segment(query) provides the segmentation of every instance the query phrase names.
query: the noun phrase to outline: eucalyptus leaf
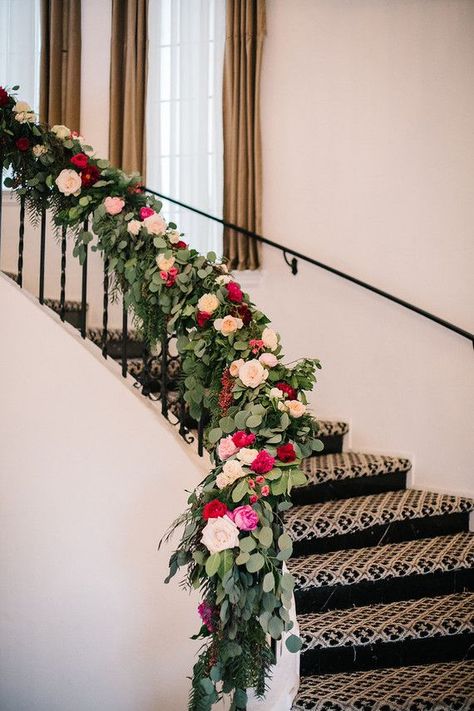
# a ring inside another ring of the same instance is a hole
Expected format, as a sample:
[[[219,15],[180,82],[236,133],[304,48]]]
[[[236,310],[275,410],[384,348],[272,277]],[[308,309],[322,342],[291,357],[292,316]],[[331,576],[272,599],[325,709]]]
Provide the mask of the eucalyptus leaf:
[[[265,559],[260,553],[256,552],[250,556],[250,558],[246,565],[248,572],[253,573],[258,572],[263,567],[265,563]]]

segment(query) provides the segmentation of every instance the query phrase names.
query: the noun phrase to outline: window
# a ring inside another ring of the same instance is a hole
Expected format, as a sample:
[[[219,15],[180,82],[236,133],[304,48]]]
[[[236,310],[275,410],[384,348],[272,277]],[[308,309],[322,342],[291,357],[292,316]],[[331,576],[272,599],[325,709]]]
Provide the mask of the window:
[[[222,216],[223,170],[222,108],[222,84],[225,30],[225,0],[150,0],[149,13],[149,63],[147,95],[147,186],[217,216]],[[202,252],[213,250],[220,255],[222,251],[222,227],[206,219],[168,203],[163,206],[167,220],[175,221],[192,246]]]
[[[28,102],[37,113],[39,109],[39,80],[40,58],[40,0],[0,0],[0,86],[20,86],[18,93],[19,99]]]

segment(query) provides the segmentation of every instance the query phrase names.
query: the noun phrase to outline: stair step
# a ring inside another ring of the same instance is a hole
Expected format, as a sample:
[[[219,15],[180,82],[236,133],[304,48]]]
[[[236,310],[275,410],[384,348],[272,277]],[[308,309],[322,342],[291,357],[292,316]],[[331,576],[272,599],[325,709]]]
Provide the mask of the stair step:
[[[70,300],[65,300],[65,315],[64,320],[76,328],[80,328],[81,326],[82,305],[80,301]],[[44,304],[54,311],[55,313],[59,315],[61,311],[61,304],[59,299],[51,299],[49,298],[44,300]]]
[[[309,480],[308,484],[294,491],[293,501],[298,504],[318,503],[330,500],[378,493],[382,491],[403,489],[406,485],[406,476],[411,468],[410,460],[404,458],[366,453],[344,452],[311,457],[303,461],[303,468]]]
[[[323,441],[324,445],[323,454],[328,454],[341,452],[343,447],[343,439],[349,430],[349,425],[344,422],[323,420],[325,421],[318,421],[319,428],[318,437]],[[315,455],[316,458],[321,455]]]
[[[303,644],[301,662],[301,674],[329,673],[414,664],[420,663],[463,660],[474,640],[474,593],[467,592],[437,597],[364,606],[349,609],[302,615],[298,620]]]
[[[397,542],[408,539],[438,535],[468,530],[469,522],[469,512],[474,509],[474,500],[463,497],[410,489],[402,491],[394,491],[368,496],[293,507],[285,517],[285,525],[292,539],[295,555],[375,545],[385,542]]]
[[[313,610],[345,608],[351,606],[457,592],[466,589],[474,589],[474,534],[466,532],[453,535],[417,539],[406,542],[356,549],[351,549],[290,559],[287,564],[296,581],[295,597],[298,613]]]
[[[312,676],[308,676],[301,679],[299,692],[292,707],[293,711],[468,711],[474,709],[474,662],[469,661],[432,664],[362,672]]]

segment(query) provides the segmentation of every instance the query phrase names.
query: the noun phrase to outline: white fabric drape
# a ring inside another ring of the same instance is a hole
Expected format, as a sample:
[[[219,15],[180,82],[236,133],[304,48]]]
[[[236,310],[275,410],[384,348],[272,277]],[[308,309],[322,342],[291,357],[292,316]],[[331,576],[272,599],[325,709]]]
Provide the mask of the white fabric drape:
[[[37,111],[39,107],[39,71],[40,49],[40,0],[0,0],[0,86],[20,86],[18,94],[19,99],[26,101]]]
[[[218,216],[222,216],[223,174],[222,103],[222,85],[225,36],[225,0],[149,0],[149,59],[147,97],[147,186]],[[202,252],[212,251],[222,254],[222,229],[204,218],[165,203],[164,212],[166,218],[177,223],[192,246]]]

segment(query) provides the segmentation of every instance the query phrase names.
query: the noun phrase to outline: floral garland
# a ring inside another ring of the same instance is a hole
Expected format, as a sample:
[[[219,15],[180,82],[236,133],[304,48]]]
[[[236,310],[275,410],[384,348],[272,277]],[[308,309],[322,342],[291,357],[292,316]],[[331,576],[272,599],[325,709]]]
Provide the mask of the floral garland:
[[[258,696],[264,696],[275,659],[271,640],[278,641],[293,627],[289,617],[294,579],[282,566],[292,553],[291,539],[283,529],[282,514],[291,507],[291,488],[306,484],[300,461],[323,448],[317,437],[317,423],[307,409],[306,391],[312,390],[319,361],[307,359],[285,366],[279,336],[212,252],[205,257],[187,245],[173,223],[167,224],[161,215],[161,203],[144,192],[139,175],[127,175],[98,157],[81,136],[64,126],[47,127],[37,123],[30,107],[5,89],[0,87],[0,149],[4,168],[13,170],[4,183],[25,200],[26,207],[33,217],[46,207],[53,210],[55,225],[68,227],[75,241],[74,254],[83,262],[87,243],[107,257],[111,279],[133,312],[149,345],[174,332],[184,371],[181,386],[191,416],[197,420],[210,412],[204,440],[213,462],[212,470],[189,497],[187,511],[173,524],[166,538],[179,526],[184,526],[181,542],[171,557],[169,579],[182,567],[186,568],[185,585],[201,590],[202,600],[198,610],[203,624],[195,638],[203,638],[203,647],[194,668],[189,706],[190,711],[208,711],[224,694],[232,694],[231,710],[247,709],[247,689],[254,688]],[[286,647],[295,653],[302,646],[299,637],[286,634]],[[83,223],[92,217],[92,232]]]

